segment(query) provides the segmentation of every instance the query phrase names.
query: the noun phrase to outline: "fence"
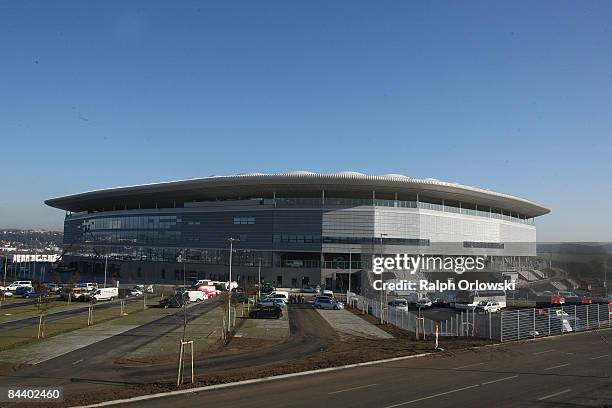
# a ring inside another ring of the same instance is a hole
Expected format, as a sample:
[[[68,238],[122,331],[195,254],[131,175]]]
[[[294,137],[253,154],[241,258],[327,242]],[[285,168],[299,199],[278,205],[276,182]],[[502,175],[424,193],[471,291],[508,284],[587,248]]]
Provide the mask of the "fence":
[[[437,321],[421,316],[419,312],[402,310],[382,303],[382,321],[412,332],[418,331],[427,335],[433,335],[438,324],[440,336],[466,336],[482,338],[503,342],[520,340],[586,330],[612,327],[612,304],[574,305],[570,306],[538,309],[534,308],[527,309],[505,310],[495,313],[478,312],[473,309],[459,312],[445,320]],[[380,319],[381,315],[381,300],[371,299],[361,296],[351,296],[349,305]]]
[[[437,322],[427,318],[421,317],[419,313],[415,313],[410,311],[401,310],[395,307],[382,304],[382,318],[383,322],[394,325],[404,330],[416,332],[418,327],[418,331],[427,335],[435,335],[436,325],[439,325],[440,335],[454,335],[452,324],[448,321]],[[352,306],[360,310],[377,318],[381,319],[381,305],[380,300],[376,300],[357,295],[353,295],[348,303]]]
[[[612,304],[590,304],[588,305],[572,305],[552,308],[508,310],[501,312],[500,341],[505,342],[560,334],[593,329],[612,327]]]

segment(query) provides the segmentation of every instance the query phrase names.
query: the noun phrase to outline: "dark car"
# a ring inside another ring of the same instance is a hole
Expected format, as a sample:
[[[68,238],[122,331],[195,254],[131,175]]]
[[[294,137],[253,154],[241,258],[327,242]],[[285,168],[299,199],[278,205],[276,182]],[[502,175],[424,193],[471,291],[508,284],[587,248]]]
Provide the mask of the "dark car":
[[[17,287],[14,292],[14,295],[19,296],[24,296],[24,298],[26,294],[30,292],[33,292],[34,290],[32,287],[28,286],[20,286],[22,287]]]
[[[34,291],[29,291],[22,296],[25,298],[31,299],[36,298],[45,298],[50,296],[50,292],[46,291],[42,291],[38,292]]]
[[[260,307],[253,310],[249,314],[250,318],[262,319],[267,318],[279,319],[282,315],[282,309],[278,306],[271,306],[269,307]]]
[[[316,288],[308,287],[300,289],[300,292],[303,293],[314,294],[319,293]]]
[[[182,294],[176,294],[176,295],[160,300],[160,306],[166,308],[180,308],[184,306],[186,302],[185,301],[185,296]]]

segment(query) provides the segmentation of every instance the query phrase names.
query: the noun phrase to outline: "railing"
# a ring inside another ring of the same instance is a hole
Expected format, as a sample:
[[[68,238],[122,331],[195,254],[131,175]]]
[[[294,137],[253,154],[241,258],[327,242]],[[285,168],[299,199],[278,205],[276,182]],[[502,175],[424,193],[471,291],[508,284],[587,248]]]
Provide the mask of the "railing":
[[[502,342],[515,341],[574,332],[605,328],[612,328],[612,304],[573,305],[554,308],[503,310],[496,313],[478,312],[474,309],[463,311],[445,320],[437,321],[420,316],[418,312],[400,310],[394,307],[383,304],[382,310],[383,322],[394,325],[402,329],[413,332],[417,329],[427,335],[434,334],[437,324],[440,336],[465,336],[483,338]],[[381,314],[381,305],[379,299],[372,299],[357,295],[352,295],[347,303],[363,312],[379,318]],[[418,318],[422,319],[419,325]]]
[[[452,331],[450,321],[437,322],[414,313],[410,311],[401,310],[395,307],[383,304],[382,311],[382,322],[394,325],[399,328],[407,331],[416,332],[418,326],[418,331],[427,335],[434,335],[438,324],[439,334],[443,336],[455,335]],[[365,314],[369,314],[377,318],[381,319],[381,307],[380,300],[370,299],[363,296],[355,295],[351,295],[347,303],[352,307],[357,308]]]
[[[349,270],[349,265],[353,271],[356,271],[362,268],[362,264],[361,261],[351,261],[349,264],[349,261],[324,261],[323,266],[323,268],[330,269],[336,269]]]
[[[612,304],[592,304],[588,305],[573,305],[550,308],[509,310],[501,311],[500,339],[502,342],[527,339],[587,330],[612,327]]]

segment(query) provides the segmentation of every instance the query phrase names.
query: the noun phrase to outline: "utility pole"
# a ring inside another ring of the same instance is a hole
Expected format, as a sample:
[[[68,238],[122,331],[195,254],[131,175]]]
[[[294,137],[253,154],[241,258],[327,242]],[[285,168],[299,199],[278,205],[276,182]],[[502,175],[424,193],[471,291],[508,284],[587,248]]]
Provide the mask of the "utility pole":
[[[107,271],[108,259],[108,255],[106,255],[105,258],[104,276],[104,283],[103,287],[106,288],[107,282]]]
[[[258,260],[258,296],[257,300],[259,301],[261,298],[261,256]]]
[[[184,322],[183,333],[182,342],[186,341],[186,334],[187,316],[187,312],[186,308],[185,297],[186,293],[182,291],[182,306],[184,310]],[[183,264],[183,290],[186,290],[186,272],[185,268],[186,254],[186,249],[184,249],[183,252],[182,262]]]
[[[384,303],[383,300],[383,296],[384,270],[384,266],[383,267],[383,271],[381,274],[381,280],[380,301],[380,324],[384,324],[383,313],[383,307]],[[381,260],[383,257],[383,237],[388,235],[384,233],[380,233],[380,252]],[[384,261],[383,264],[384,265]]]
[[[349,252],[349,268],[348,281],[347,298],[346,300],[348,304],[348,298],[350,291],[352,271],[352,249],[350,249]]]
[[[608,294],[607,279],[607,262],[608,264],[607,256],[604,260],[604,280],[603,284],[605,292],[606,298],[608,298]]]
[[[4,271],[3,286],[6,287],[6,281],[7,269],[8,257],[9,256],[5,255],[4,260]]]
[[[232,265],[233,243],[240,240],[236,238],[231,237],[227,239],[230,243],[229,266],[229,270],[228,293],[228,319],[227,332],[230,333],[231,311],[231,307],[232,273]]]

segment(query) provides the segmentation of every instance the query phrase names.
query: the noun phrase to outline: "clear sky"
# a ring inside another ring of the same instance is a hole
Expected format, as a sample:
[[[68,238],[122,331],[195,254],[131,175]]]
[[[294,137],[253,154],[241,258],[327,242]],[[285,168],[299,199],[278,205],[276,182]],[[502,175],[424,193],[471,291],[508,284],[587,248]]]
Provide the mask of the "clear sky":
[[[353,170],[371,174],[400,173],[419,178],[431,177],[483,187],[532,199],[552,208],[552,213],[537,220],[539,240],[612,241],[612,1],[463,2],[421,1],[130,1],[42,1],[0,0],[0,127],[2,183],[0,194],[0,227],[62,229],[63,212],[44,206],[44,198],[113,186],[252,171],[273,172],[299,169],[325,172]]]

